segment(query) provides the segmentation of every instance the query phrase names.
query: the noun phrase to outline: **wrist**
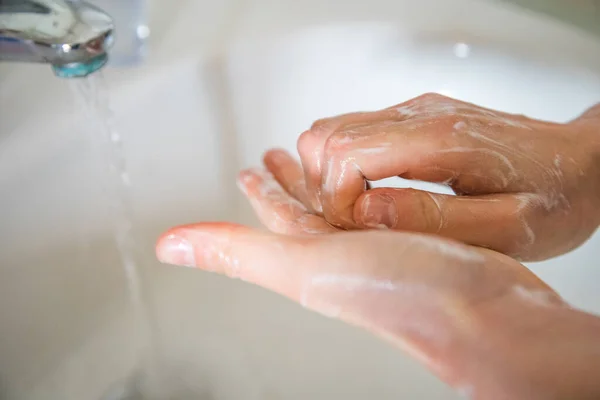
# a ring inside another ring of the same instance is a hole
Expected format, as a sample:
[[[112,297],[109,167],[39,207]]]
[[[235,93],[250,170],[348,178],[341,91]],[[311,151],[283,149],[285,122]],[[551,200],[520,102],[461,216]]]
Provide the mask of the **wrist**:
[[[589,149],[590,171],[589,184],[591,187],[592,193],[591,206],[596,215],[596,227],[600,226],[600,207],[597,206],[600,204],[600,118],[598,118],[590,128],[588,136]]]
[[[588,148],[597,155],[600,153],[600,102],[598,104],[588,110],[578,118],[571,123],[575,125],[582,131],[584,143],[581,145],[588,146]]]
[[[579,169],[579,175],[581,179],[578,184],[581,188],[585,188],[585,196],[582,200],[585,205],[584,217],[595,222],[594,229],[600,225],[600,194],[600,104],[594,107],[577,119],[566,125],[567,133],[573,138],[573,142],[576,146],[572,157],[575,161]]]

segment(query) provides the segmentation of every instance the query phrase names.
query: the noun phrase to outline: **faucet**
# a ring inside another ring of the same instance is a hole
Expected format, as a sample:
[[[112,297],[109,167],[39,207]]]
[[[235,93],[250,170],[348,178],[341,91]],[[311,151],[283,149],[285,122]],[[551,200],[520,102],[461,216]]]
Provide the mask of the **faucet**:
[[[113,43],[114,24],[112,18],[102,10],[84,1],[76,0],[0,0],[0,61],[7,61],[50,64],[55,74],[60,77],[71,78],[84,77],[102,68],[108,60],[107,52]]]

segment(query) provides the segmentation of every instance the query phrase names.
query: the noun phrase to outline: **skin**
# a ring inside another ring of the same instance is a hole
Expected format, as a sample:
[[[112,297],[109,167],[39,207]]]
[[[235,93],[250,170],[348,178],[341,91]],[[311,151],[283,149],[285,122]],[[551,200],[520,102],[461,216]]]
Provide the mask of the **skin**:
[[[318,121],[298,139],[298,147],[305,175],[308,203],[313,211],[325,217],[332,225],[345,229],[388,228],[435,234],[498,251],[521,260],[536,261],[562,254],[579,246],[592,235],[600,223],[600,112],[600,105],[589,110],[577,120],[567,124],[556,124],[491,110],[435,94],[427,94],[381,111],[347,114]],[[380,188],[366,191],[365,180],[377,180],[395,176],[449,185],[459,196],[448,196],[410,189]]]
[[[157,242],[157,256],[162,262],[199,268],[237,278],[277,292],[310,309],[361,327],[399,347],[422,362],[443,380],[472,399],[595,399],[600,397],[600,384],[597,379],[600,368],[600,318],[569,307],[555,292],[517,261],[499,253],[432,234],[383,230],[345,230],[334,226],[326,217],[315,211],[314,199],[304,178],[309,175],[287,152],[276,150],[266,154],[263,168],[244,171],[239,175],[239,186],[253,206],[258,216],[271,232],[264,232],[229,223],[202,223],[171,228]],[[580,122],[584,131],[588,122]]]

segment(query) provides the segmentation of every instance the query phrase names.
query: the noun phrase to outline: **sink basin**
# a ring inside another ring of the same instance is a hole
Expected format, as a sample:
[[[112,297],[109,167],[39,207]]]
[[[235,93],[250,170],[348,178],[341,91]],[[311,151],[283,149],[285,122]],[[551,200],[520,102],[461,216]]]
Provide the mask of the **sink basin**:
[[[197,271],[160,266],[153,257],[154,239],[168,226],[196,220],[229,220],[256,225],[256,220],[234,186],[237,169],[256,164],[265,148],[279,146],[294,150],[296,138],[314,119],[344,112],[382,108],[432,90],[489,107],[555,121],[567,121],[600,99],[600,41],[559,23],[492,3],[462,0],[392,1],[315,1],[270,0],[207,2],[178,1],[154,5],[148,62],[136,68],[104,70],[118,129],[124,138],[144,287],[157,323],[157,334],[167,371],[177,376],[176,383],[196,393],[198,399],[395,399],[399,398],[458,399],[458,395],[405,355],[361,331],[309,312],[265,290]],[[103,172],[91,136],[95,132],[73,95],[70,82],[58,80],[44,66],[0,65],[0,220],[0,316],[0,397],[8,399],[99,400],[134,373],[142,341],[135,323],[124,272],[120,266],[108,220],[106,197],[98,183]],[[575,305],[600,314],[600,296],[594,283],[600,281],[600,236],[596,235],[587,245],[561,258],[530,266]],[[381,184],[424,186],[415,182],[387,181]]]

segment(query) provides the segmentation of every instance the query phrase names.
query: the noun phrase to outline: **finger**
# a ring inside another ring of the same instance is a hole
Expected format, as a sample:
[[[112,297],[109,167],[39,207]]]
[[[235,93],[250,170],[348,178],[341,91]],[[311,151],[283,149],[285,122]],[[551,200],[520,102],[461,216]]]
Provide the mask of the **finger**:
[[[300,302],[306,301],[314,287],[335,286],[340,283],[341,288],[357,289],[364,286],[393,291],[392,286],[408,285],[398,291],[401,296],[418,296],[420,290],[445,296],[447,301],[456,295],[461,297],[463,302],[472,302],[500,294],[505,284],[518,282],[526,288],[549,289],[546,285],[528,270],[506,256],[434,236],[403,232],[357,231],[315,236],[296,236],[267,233],[231,223],[198,223],[171,228],[158,239],[156,250],[158,259],[165,263],[198,268],[231,276],[268,288]]]
[[[486,360],[496,360],[488,351],[496,348],[489,339],[484,347],[476,338],[481,337],[480,314],[485,306],[487,318],[499,314],[495,299],[513,298],[537,289],[540,298],[554,300],[552,292],[525,268],[503,256],[486,257],[486,252],[434,237],[386,232],[348,232],[330,235],[296,237],[263,233],[237,225],[208,223],[176,227],[165,233],[157,242],[157,256],[162,262],[192,266],[238,278],[274,291],[290,298],[313,310],[363,327],[401,346],[431,368],[446,381],[459,385],[469,382],[480,372],[487,370]],[[518,283],[518,291],[510,291]]]
[[[300,299],[305,270],[309,265],[304,265],[301,248],[304,243],[310,243],[308,237],[297,237],[260,232],[246,227],[227,223],[205,223],[182,226],[171,229],[159,239],[156,249],[158,259],[162,262],[181,266],[194,267],[240,279],[259,285],[295,299]],[[293,258],[288,258],[287,254],[294,255],[297,259],[292,263],[288,262]]]
[[[401,117],[398,113],[393,110],[383,110],[374,112],[364,112],[347,114],[320,120],[314,123],[310,130],[305,132],[299,137],[297,146],[305,176],[306,186],[310,205],[315,212],[322,213],[322,207],[319,194],[321,181],[323,149],[328,137],[337,130],[344,126],[348,130],[366,124],[378,121],[383,121]]]
[[[319,234],[335,231],[323,218],[308,213],[306,207],[284,190],[270,173],[261,169],[250,169],[240,173],[238,183],[241,189],[249,200],[260,221],[270,230],[276,233],[289,234]]]
[[[307,194],[304,173],[299,162],[294,159],[287,151],[280,149],[275,149],[267,152],[264,156],[263,161],[268,171],[272,173],[274,177],[284,190],[307,207],[310,207]]]
[[[411,189],[377,188],[364,193],[358,198],[354,212],[354,219],[361,228],[384,228],[436,234],[473,245],[485,247],[517,258],[535,242],[536,226],[531,224],[522,206],[522,197],[511,194],[506,194],[466,197],[446,195]]]
[[[334,225],[346,228],[353,228],[353,210],[355,201],[365,190],[364,179],[377,180],[397,176],[437,183],[444,182],[452,185],[460,193],[485,194],[512,190],[509,184],[516,179],[516,167],[500,150],[475,146],[463,135],[453,135],[456,123],[454,119],[441,119],[432,121],[405,121],[392,124],[388,123],[356,128],[354,134],[349,136],[341,129],[329,138],[325,148],[324,165],[325,170],[322,175],[321,196],[325,218]],[[356,131],[375,131],[379,133],[368,135],[356,135]]]

